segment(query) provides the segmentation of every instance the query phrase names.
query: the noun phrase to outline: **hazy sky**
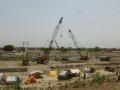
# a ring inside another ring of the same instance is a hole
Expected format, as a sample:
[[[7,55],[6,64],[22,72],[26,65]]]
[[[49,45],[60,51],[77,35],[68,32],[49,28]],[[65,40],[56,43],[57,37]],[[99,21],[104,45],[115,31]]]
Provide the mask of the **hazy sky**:
[[[114,47],[119,48],[120,46],[120,0],[0,0],[0,46],[3,46],[7,44],[12,44],[16,46],[22,46],[22,42],[24,41],[28,41],[30,42],[30,46],[47,46],[51,37],[55,27],[58,22],[60,17],[62,16],[64,17],[63,22],[61,28],[57,37],[57,41],[60,46],[73,46],[72,42],[68,34],[68,29],[70,28],[76,37],[78,43],[80,47],[92,47],[96,46],[105,47]],[[61,35],[62,33],[63,37],[61,39]]]

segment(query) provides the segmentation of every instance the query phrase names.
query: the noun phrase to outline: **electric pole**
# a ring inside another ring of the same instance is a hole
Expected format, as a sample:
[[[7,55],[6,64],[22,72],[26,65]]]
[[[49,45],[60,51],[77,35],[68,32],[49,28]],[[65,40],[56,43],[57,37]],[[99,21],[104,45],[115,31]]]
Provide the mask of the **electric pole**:
[[[28,66],[29,64],[29,57],[28,52],[29,42],[23,42],[23,58],[22,65],[24,66]]]

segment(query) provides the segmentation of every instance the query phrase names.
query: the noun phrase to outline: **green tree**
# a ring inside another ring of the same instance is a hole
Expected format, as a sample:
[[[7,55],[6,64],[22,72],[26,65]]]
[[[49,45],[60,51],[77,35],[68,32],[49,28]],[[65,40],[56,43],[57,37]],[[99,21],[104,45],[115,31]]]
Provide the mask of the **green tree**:
[[[41,47],[41,51],[42,49],[43,51],[48,52],[49,50],[49,48]]]
[[[5,45],[3,48],[4,51],[11,51],[15,50],[15,47],[12,45]]]
[[[95,53],[96,52],[101,51],[101,48],[97,46],[94,48]]]

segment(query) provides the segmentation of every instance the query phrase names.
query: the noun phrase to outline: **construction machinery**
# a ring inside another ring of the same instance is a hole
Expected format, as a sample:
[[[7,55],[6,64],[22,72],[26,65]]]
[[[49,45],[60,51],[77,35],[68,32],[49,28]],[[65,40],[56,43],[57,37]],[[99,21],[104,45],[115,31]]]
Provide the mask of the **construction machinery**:
[[[74,35],[70,29],[69,28],[68,33],[69,33],[74,45],[75,45],[76,49],[77,49],[78,53],[80,56],[80,60],[88,60],[88,56],[85,56],[81,55],[80,49],[77,43]]]
[[[57,47],[58,50],[59,48],[59,46],[56,40],[55,43]]]
[[[63,53],[58,44],[56,40],[55,43],[59,52],[59,58],[58,56],[59,60],[61,58],[63,58]]]
[[[63,19],[63,17],[61,17],[58,24],[57,25],[53,33],[49,46],[49,51],[50,51],[54,41],[55,41],[57,35],[59,30],[60,30],[60,27],[62,23]]]
[[[47,60],[49,59],[50,50],[52,49],[53,41],[54,43],[57,36],[58,32],[60,29],[61,23],[62,25],[63,17],[61,17],[57,25],[56,26],[51,39],[48,47],[48,50],[44,51],[44,54],[41,56],[40,54],[39,57],[37,60],[37,63],[43,63]]]
[[[63,17],[61,17],[58,23],[55,28],[54,33],[53,31],[52,37],[49,44],[48,49],[49,50],[45,50],[43,55],[40,55],[39,53],[39,58],[37,59],[37,63],[43,63],[41,64],[45,63],[46,60],[49,60],[49,55],[52,48],[54,41],[56,45],[59,50],[60,50],[58,45],[56,41],[55,40],[60,29],[63,19]],[[78,46],[74,36],[70,29],[69,28],[69,32],[71,37],[74,44],[77,49],[78,52],[80,56],[81,61],[82,60],[86,60],[89,58],[86,56],[82,56],[81,54]],[[61,53],[62,53],[62,52],[61,51]]]

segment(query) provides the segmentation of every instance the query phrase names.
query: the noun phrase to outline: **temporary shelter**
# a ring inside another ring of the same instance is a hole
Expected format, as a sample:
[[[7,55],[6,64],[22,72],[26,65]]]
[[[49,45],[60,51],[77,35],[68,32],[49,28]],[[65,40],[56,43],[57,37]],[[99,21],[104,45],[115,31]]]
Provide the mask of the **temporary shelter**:
[[[14,82],[18,80],[18,77],[16,76],[7,76],[6,81],[9,82]]]
[[[37,82],[34,76],[32,75],[30,76],[29,76],[25,82],[26,84],[30,84],[37,83]]]
[[[45,73],[42,71],[34,71],[29,74],[32,75],[37,79],[42,78],[41,74]]]
[[[20,79],[18,76],[7,76],[6,79],[6,83],[9,84],[15,84],[20,83],[21,80]]]
[[[66,75],[67,71],[64,71],[64,70],[60,72],[59,75],[64,76]]]
[[[58,79],[61,80],[67,80],[72,78],[70,76],[69,78],[69,73],[70,72],[66,71],[62,70],[64,71],[60,71],[58,75]]]
[[[72,77],[78,76],[80,74],[80,70],[78,69],[71,69],[66,71],[70,72],[69,73],[69,76]]]
[[[48,76],[53,77],[57,77],[58,75],[57,71],[49,71]]]
[[[70,69],[69,71],[72,73],[80,74],[80,70],[78,69]]]

